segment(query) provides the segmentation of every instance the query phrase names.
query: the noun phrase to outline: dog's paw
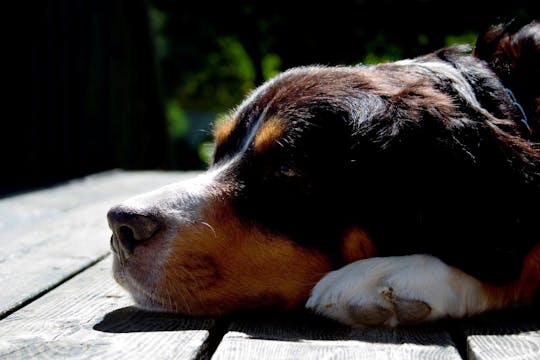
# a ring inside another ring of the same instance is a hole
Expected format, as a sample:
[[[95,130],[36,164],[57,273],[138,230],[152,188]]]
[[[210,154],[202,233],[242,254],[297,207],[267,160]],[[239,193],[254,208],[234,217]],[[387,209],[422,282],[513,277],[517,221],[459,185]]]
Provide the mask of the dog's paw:
[[[488,308],[488,302],[479,281],[431,256],[425,255],[412,255],[408,256],[371,258],[352,263],[338,270],[329,273],[316,284],[305,306],[325,316],[349,325],[358,326],[393,326],[433,320],[445,317],[461,317],[484,311]]]

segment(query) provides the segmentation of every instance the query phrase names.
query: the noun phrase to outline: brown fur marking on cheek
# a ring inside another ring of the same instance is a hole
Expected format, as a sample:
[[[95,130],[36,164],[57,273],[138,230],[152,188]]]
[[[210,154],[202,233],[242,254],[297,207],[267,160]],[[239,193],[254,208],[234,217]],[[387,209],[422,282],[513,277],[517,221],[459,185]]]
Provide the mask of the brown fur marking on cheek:
[[[533,301],[535,296],[538,296],[540,289],[540,242],[528,253],[524,261],[521,272],[520,277],[515,281],[510,284],[503,286],[497,286],[483,283],[483,287],[492,308],[499,309],[510,305],[514,303],[529,303]]]
[[[343,260],[344,258],[345,263],[350,263],[362,259],[369,258],[375,256],[375,248],[373,243],[369,236],[361,228],[353,227],[345,233],[342,242],[342,247],[341,245]]]
[[[328,258],[319,252],[301,247],[283,237],[263,233],[253,226],[242,223],[236,216],[230,205],[220,199],[206,205],[201,224],[195,224],[193,229],[183,229],[171,243],[170,255],[163,269],[162,282],[158,287],[180,311],[196,315],[216,315],[250,308],[276,306],[283,308],[290,308],[302,305],[307,298],[314,284],[326,273],[331,270]]]
[[[217,145],[224,143],[227,138],[229,137],[236,125],[236,118],[232,117],[228,119],[220,122],[215,125],[213,133],[214,133],[214,137]]]
[[[284,122],[281,119],[273,117],[264,122],[261,127],[258,131],[255,138],[254,144],[255,150],[259,152],[263,152],[267,150],[270,146],[273,143],[282,136],[285,130]]]
[[[186,256],[186,264],[180,266],[177,280],[191,289],[208,289],[216,285],[220,281],[221,277],[218,265],[211,256],[195,254],[196,253],[191,254],[187,253]]]

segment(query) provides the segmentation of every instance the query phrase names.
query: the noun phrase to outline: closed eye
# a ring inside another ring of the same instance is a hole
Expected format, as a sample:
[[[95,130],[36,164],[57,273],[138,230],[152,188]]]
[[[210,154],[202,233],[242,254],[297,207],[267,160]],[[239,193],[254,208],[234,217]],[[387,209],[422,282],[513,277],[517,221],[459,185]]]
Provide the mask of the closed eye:
[[[279,168],[278,173],[280,176],[290,177],[294,177],[299,176],[299,172],[294,169],[290,166],[285,164],[281,164]]]

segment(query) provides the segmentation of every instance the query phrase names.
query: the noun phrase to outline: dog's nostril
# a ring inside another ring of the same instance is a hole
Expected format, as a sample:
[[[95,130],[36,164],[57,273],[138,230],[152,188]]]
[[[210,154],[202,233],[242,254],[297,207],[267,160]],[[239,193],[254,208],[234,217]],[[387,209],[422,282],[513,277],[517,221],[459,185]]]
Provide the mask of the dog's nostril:
[[[141,214],[134,210],[120,206],[115,206],[107,214],[109,225],[120,246],[131,253],[139,245],[153,237],[160,229],[160,224],[153,216]]]
[[[121,226],[118,230],[116,235],[121,246],[122,246],[130,252],[134,252],[133,251],[137,245],[138,241],[136,240],[134,236],[133,231],[130,227],[126,226]]]

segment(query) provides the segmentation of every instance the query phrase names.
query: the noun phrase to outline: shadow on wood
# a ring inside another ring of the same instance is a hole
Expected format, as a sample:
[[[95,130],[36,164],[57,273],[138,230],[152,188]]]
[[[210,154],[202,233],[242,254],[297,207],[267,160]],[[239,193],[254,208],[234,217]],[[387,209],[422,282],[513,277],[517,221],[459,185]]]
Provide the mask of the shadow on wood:
[[[93,327],[94,330],[110,333],[154,332],[171,331],[198,330],[208,329],[216,322],[212,319],[194,318],[168,313],[161,313],[145,311],[132,306],[128,306],[107,313],[102,320]]]
[[[287,341],[294,342],[298,341],[325,340],[331,341],[348,340],[355,340],[373,343],[383,343],[398,344],[407,343],[425,345],[453,346],[452,340],[446,333],[446,329],[438,323],[410,326],[403,326],[391,329],[374,327],[370,328],[353,328],[316,315],[308,311],[303,310],[276,314],[269,313],[261,314],[248,314],[235,317],[228,330],[230,332],[240,332],[252,339]]]

